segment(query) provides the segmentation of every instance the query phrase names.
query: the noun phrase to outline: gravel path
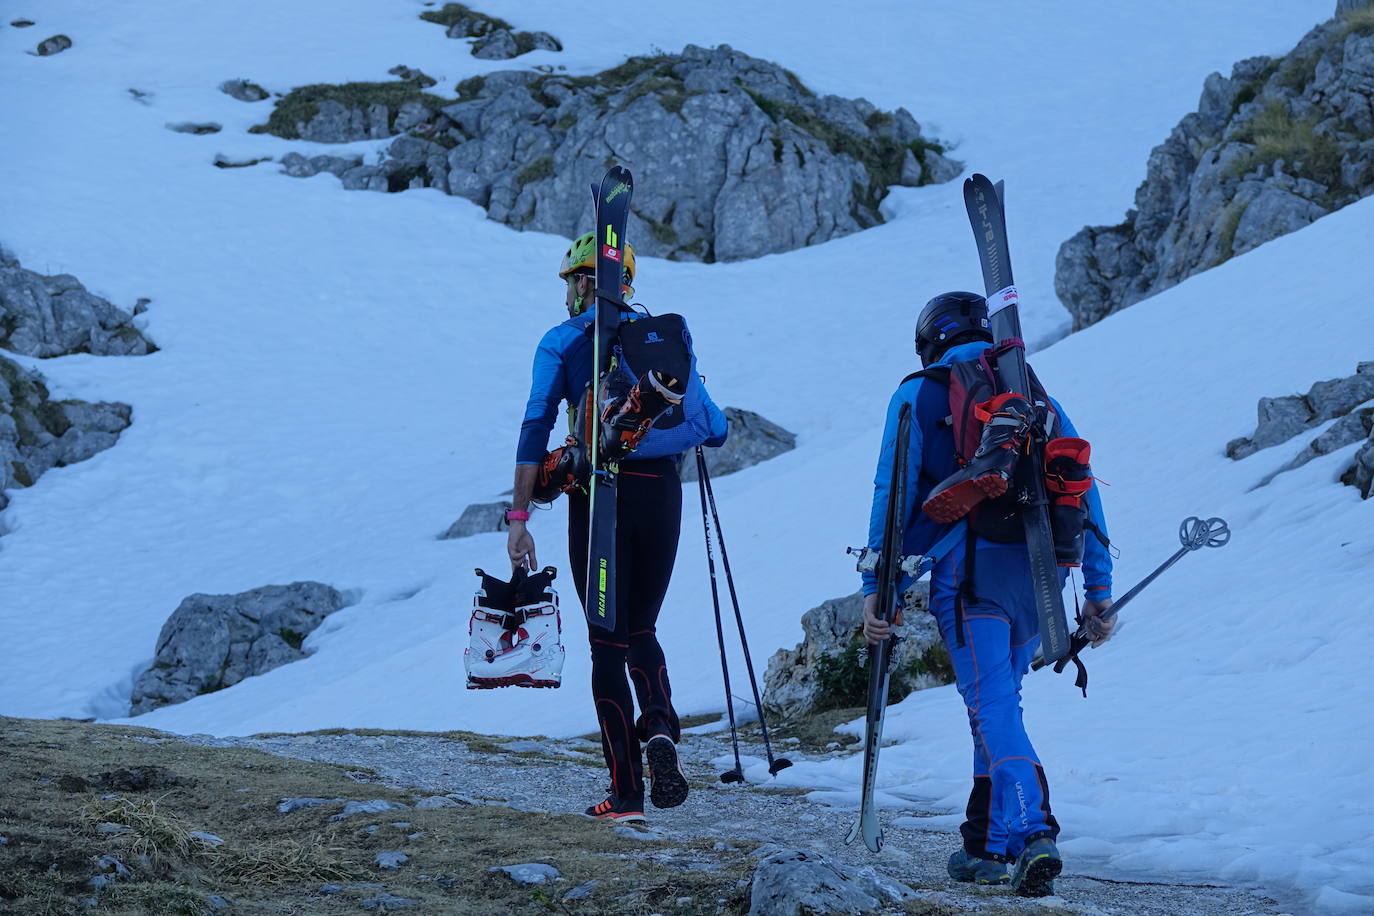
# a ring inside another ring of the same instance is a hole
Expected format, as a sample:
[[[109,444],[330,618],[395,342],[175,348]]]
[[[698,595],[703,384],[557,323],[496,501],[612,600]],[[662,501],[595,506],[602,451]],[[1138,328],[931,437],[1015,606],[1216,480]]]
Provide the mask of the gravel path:
[[[817,851],[847,866],[870,866],[917,889],[932,891],[931,898],[971,913],[990,908],[1032,913],[1229,916],[1291,913],[1268,895],[1249,889],[1223,886],[1121,881],[1092,875],[1068,859],[1065,872],[1056,882],[1058,896],[1036,901],[950,882],[943,863],[959,842],[950,831],[912,829],[885,822],[886,849],[875,857],[860,845],[846,846],[842,840],[853,820],[853,813],[809,801],[802,795],[756,785],[722,784],[712,760],[730,752],[726,734],[685,735],[679,751],[693,791],[684,805],[669,812],[649,812],[648,838],[717,840],[746,851],[766,843]],[[565,740],[344,734],[243,738],[188,737],[186,742],[214,746],[246,746],[283,756],[371,769],[385,785],[435,794],[456,793],[476,802],[554,813],[579,811],[603,797],[607,780],[599,745],[582,738]],[[763,748],[742,746],[741,751],[763,758]],[[794,746],[785,752],[795,760],[806,756]]]

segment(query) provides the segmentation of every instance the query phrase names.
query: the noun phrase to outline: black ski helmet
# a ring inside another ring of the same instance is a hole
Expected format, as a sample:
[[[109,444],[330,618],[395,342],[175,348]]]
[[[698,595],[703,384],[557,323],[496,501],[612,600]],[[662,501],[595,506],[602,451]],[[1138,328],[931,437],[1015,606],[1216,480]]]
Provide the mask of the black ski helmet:
[[[963,333],[972,332],[986,341],[992,342],[985,297],[966,291],[954,291],[940,294],[929,300],[921,311],[916,327],[915,348],[924,366],[929,366],[950,341]]]

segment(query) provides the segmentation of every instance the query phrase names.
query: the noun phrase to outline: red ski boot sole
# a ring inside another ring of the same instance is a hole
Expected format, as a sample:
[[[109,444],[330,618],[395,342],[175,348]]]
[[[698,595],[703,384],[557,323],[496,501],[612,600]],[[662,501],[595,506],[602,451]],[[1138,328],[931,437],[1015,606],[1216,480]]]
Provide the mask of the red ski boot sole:
[[[992,473],[959,482],[931,496],[922,506],[923,512],[936,522],[949,523],[959,520],[984,500],[998,497],[1006,493],[1008,486],[1008,479],[1000,473]]]
[[[468,676],[467,689],[492,689],[511,686],[538,688],[559,688],[562,682],[548,679],[537,679],[527,674],[515,674],[507,676],[491,678],[480,678]]]

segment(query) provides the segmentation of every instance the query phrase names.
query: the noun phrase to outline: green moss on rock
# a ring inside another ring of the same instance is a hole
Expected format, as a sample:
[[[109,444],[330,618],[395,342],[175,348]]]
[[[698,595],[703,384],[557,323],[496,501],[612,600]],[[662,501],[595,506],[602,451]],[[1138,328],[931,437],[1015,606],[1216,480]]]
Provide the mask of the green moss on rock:
[[[389,107],[393,121],[397,111],[406,104],[418,102],[435,111],[452,102],[422,90],[413,82],[401,80],[384,82],[356,82],[340,84],[315,84],[294,88],[277,102],[266,124],[250,128],[249,133],[265,133],[285,139],[300,139],[296,124],[310,122],[319,113],[319,103],[334,100],[346,108],[365,110],[372,105],[380,104]]]

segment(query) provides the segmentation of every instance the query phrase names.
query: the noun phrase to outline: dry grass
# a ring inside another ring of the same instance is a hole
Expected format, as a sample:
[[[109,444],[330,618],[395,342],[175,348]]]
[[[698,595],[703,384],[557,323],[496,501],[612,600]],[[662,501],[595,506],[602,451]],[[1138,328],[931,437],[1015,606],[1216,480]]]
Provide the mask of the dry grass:
[[[143,728],[0,718],[0,834],[9,840],[0,849],[0,912],[65,915],[79,910],[107,916],[210,914],[209,895],[228,897],[236,914],[313,914],[359,912],[359,902],[384,891],[352,886],[361,882],[383,884],[385,892],[418,901],[421,911],[456,915],[737,912],[747,909],[747,881],[754,862],[741,852],[714,853],[709,842],[673,844],[724,866],[720,872],[689,871],[644,858],[664,843],[621,838],[605,826],[574,815],[548,815],[482,806],[394,811],[329,823],[337,804],[280,815],[275,808],[281,797],[308,796],[362,801],[377,798],[414,804],[410,794],[349,778],[345,768],[270,755],[247,749],[190,746]],[[161,766],[177,777],[170,785],[151,791],[126,791],[107,797],[108,789],[80,787],[99,781],[93,774],[142,766]],[[549,889],[522,887],[487,868],[522,862],[544,862],[559,868],[564,878]],[[114,855],[134,873],[97,893],[88,884],[102,855]],[[378,851],[402,850],[411,861],[397,871],[380,871],[374,861]],[[596,879],[601,883],[584,900],[561,901],[571,887]],[[213,847],[189,835],[199,829],[222,837],[224,844]],[[104,823],[123,824],[128,831],[111,835],[97,829]],[[325,882],[343,886],[340,894],[321,895]],[[518,767],[521,760],[493,744]],[[97,904],[89,910],[80,902],[93,898]]]

